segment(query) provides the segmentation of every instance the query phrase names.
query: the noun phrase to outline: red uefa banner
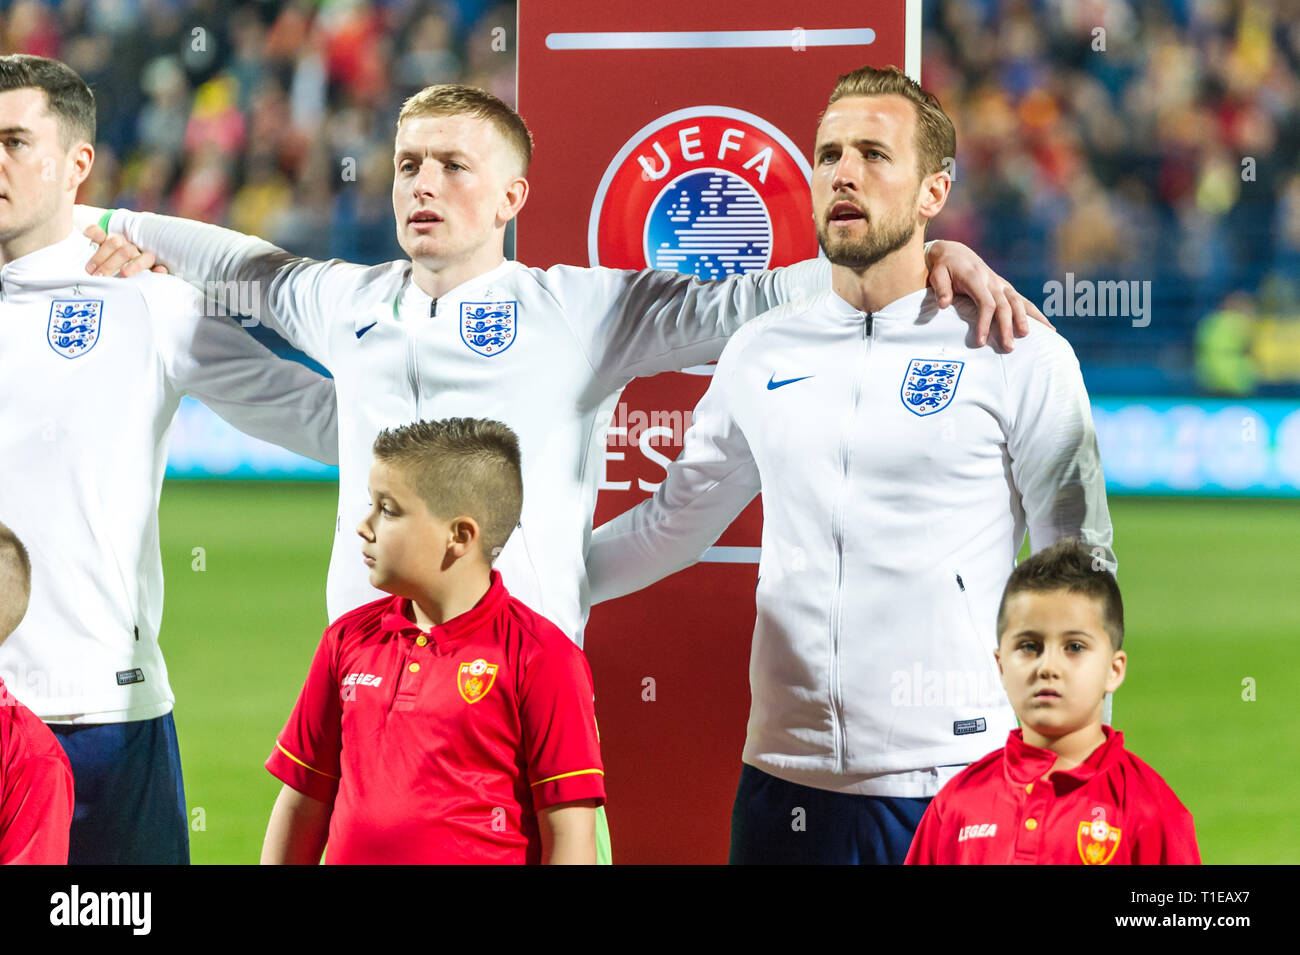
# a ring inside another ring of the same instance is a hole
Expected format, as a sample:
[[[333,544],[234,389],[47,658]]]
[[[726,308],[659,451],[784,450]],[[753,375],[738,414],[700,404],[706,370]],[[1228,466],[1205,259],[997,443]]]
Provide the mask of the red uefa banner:
[[[817,255],[809,191],[815,126],[837,76],[863,65],[896,65],[920,79],[920,0],[819,1],[796,8],[774,0],[662,1],[654,5],[610,4],[601,0],[519,0],[518,108],[534,134],[536,149],[529,176],[532,192],[517,227],[517,258],[541,268],[561,263],[674,270],[709,278],[790,264]],[[614,859],[619,863],[725,863],[730,819],[749,709],[748,664],[762,515],[757,501],[741,515],[702,562],[639,593],[593,608],[584,643],[595,677]],[[596,523],[600,524],[652,494],[677,452],[692,408],[708,387],[710,367],[636,380],[625,389],[609,432]]]

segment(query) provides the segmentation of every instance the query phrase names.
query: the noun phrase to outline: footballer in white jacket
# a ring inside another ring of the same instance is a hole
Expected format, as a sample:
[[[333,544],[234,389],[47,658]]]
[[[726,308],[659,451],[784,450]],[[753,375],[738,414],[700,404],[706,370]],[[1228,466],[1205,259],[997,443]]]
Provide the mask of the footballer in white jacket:
[[[1083,538],[1108,567],[1114,567],[1102,469],[1080,368],[1068,343],[1051,329],[1036,324],[1011,353],[972,346],[966,300],[942,309],[926,286],[919,225],[941,209],[951,180],[917,142],[918,115],[944,115],[900,74],[866,69],[844,78],[819,128],[812,196],[821,244],[833,264],[832,289],[777,309],[744,326],[727,344],[678,457],[654,497],[595,530],[587,559],[593,603],[633,591],[695,562],[757,493],[763,494],[764,521],[750,672],[752,703],[733,827],[732,860],[738,862],[902,862],[923,805],[949,777],[999,745],[1015,724],[994,657],[996,609],[1027,528],[1034,551],[1067,536]],[[792,806],[810,814],[806,831],[791,827]],[[856,817],[878,812],[886,821],[864,826]],[[936,171],[918,180],[918,157]],[[811,834],[815,805],[821,832]]]
[[[74,233],[61,241],[6,263],[0,272],[0,379],[4,384],[0,422],[0,513],[30,550],[33,566],[32,597],[26,619],[0,649],[0,674],[13,692],[46,722],[99,723],[153,719],[170,711],[174,702],[158,642],[164,596],[157,516],[170,429],[182,395],[194,395],[241,431],[326,463],[337,463],[337,419],[333,382],[298,363],[278,358],[229,319],[205,316],[202,296],[176,277],[146,273],[126,281],[86,276],[84,266],[96,248],[88,238]]]
[[[504,260],[504,231],[527,201],[531,137],[519,116],[497,98],[471,87],[440,84],[410,97],[400,112],[394,147],[393,203],[399,242],[411,259],[372,267],[302,259],[259,239],[201,223],[119,210],[107,222],[108,240],[92,265],[107,272],[140,268],[137,246],[208,291],[251,293],[253,315],[331,371],[338,387],[340,480],[336,535],[326,587],[330,618],[383,595],[371,588],[356,534],[369,506],[367,483],[373,442],[380,430],[421,420],[463,416],[500,420],[519,435],[525,490],[521,522],[495,563],[512,593],[581,643],[589,607],[585,561],[609,423],[621,389],[630,379],[713,361],[740,325],[776,305],[827,287],[830,267],[824,259],[708,283],[672,272],[555,267],[543,270]],[[950,274],[953,291],[982,297],[981,335],[995,313],[1004,341],[1024,332],[1026,304],[966,248],[950,244],[931,253],[940,284]],[[608,841],[601,832],[600,859],[608,860]]]
[[[73,197],[93,165],[94,101],[84,81],[62,63],[34,56],[0,57],[0,339],[0,517],[28,548],[32,570],[31,600],[24,620],[0,649],[0,675],[12,694],[50,724],[73,765],[75,801],[69,858],[74,864],[188,862],[188,825],[172,711],[174,700],[158,643],[164,597],[157,511],[165,467],[168,435],[182,395],[195,395],[237,428],[327,463],[337,462],[337,419],[333,383],[300,364],[278,358],[229,320],[206,317],[202,295],[175,277],[145,273],[127,281],[86,275],[94,244],[73,229]]]
[[[106,229],[151,252],[177,274],[208,289],[252,289],[255,316],[330,371],[337,382],[340,412],[339,513],[326,593],[330,619],[382,595],[369,585],[355,530],[369,508],[366,484],[373,442],[380,430],[420,420],[463,416],[501,420],[520,438],[525,493],[521,520],[495,564],[514,595],[580,642],[589,609],[585,562],[609,422],[622,389],[632,378],[714,361],[727,340],[744,322],[777,305],[828,287],[830,266],[823,258],[710,283],[672,272],[557,266],[544,270],[503,259],[504,226],[523,207],[531,143],[520,117],[493,96],[465,86],[432,86],[406,102],[398,125],[393,196],[399,239],[413,260],[371,266],[299,258],[263,240],[202,223],[126,210],[114,211]],[[961,273],[961,291],[971,290],[992,274],[979,262]],[[105,256],[111,267],[127,260]]]

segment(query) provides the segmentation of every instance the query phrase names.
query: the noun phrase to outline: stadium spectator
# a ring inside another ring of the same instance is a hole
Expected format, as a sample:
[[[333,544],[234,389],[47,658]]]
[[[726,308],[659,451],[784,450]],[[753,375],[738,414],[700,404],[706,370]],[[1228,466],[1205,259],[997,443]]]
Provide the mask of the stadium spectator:
[[[1249,294],[1238,291],[1226,297],[1221,307],[1201,320],[1196,329],[1196,372],[1202,387],[1210,394],[1237,397],[1253,393],[1259,377],[1251,352],[1256,324],[1255,303]]]

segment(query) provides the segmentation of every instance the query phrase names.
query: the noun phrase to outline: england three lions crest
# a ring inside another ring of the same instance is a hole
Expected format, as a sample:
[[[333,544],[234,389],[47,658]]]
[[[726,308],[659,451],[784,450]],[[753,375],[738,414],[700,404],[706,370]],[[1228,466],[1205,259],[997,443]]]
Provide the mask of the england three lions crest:
[[[514,342],[516,335],[518,302],[514,301],[477,303],[467,302],[461,304],[461,333],[463,341],[473,351],[487,358],[500,354]]]
[[[954,396],[964,363],[960,361],[946,361],[930,359],[911,359],[900,392],[901,399],[906,408],[919,416],[935,414],[948,406]]]
[[[48,342],[55,352],[68,359],[78,358],[93,348],[99,338],[103,300],[53,300],[47,330]]]

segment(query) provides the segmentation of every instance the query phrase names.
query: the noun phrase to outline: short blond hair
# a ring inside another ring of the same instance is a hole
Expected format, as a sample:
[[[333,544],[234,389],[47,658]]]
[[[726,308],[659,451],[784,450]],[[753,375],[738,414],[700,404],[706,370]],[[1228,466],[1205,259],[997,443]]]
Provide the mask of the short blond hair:
[[[27,551],[22,542],[7,525],[0,523],[0,644],[14,631],[25,616],[30,599],[31,583],[31,562]]]
[[[830,98],[828,105],[846,97],[863,96],[898,95],[907,99],[913,104],[917,118],[916,143],[918,155],[918,171],[921,178],[946,169],[945,160],[949,163],[955,160],[956,138],[952,122],[943,110],[937,97],[923,88],[895,66],[878,69],[867,66],[840,76]]]
[[[518,113],[498,97],[480,88],[458,84],[439,84],[427,87],[409,97],[402,105],[397,122],[398,129],[406,119],[429,116],[460,115],[465,114],[489,121],[507,142],[520,160],[520,175],[526,175],[531,161],[533,146],[532,135]]]

